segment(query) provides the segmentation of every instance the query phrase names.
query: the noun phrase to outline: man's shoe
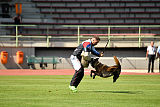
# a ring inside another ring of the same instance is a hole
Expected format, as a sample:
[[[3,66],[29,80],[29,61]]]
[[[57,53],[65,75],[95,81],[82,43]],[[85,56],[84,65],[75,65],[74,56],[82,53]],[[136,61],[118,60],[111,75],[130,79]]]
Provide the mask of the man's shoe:
[[[77,88],[74,86],[69,86],[69,89],[73,92],[77,92]]]

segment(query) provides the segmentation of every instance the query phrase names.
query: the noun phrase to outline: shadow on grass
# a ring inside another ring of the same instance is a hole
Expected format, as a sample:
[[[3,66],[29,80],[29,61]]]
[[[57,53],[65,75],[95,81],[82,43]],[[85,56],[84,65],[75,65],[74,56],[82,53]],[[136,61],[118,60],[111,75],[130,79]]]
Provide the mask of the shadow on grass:
[[[100,90],[82,90],[82,92],[89,92],[102,93],[116,93],[129,94],[142,94],[144,92],[140,91],[114,91]]]

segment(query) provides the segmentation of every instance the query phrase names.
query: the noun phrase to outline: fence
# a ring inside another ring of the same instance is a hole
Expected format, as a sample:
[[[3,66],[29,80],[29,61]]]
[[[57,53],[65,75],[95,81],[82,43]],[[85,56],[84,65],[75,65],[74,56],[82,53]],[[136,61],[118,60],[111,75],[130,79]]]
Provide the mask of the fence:
[[[141,39],[144,38],[160,38],[160,37],[159,33],[158,35],[156,34],[151,34],[147,33],[149,34],[141,33],[141,30],[142,32],[141,28],[148,27],[152,28],[155,27],[160,27],[160,25],[118,25],[120,26],[112,25],[103,25],[105,26],[99,25],[94,25],[96,26],[90,25],[63,25],[63,27],[77,27],[77,29],[78,35],[77,33],[78,39],[78,45],[81,37],[82,38],[87,35],[99,35],[102,37],[100,38],[105,38],[107,37],[109,42],[108,43],[108,47],[110,47],[111,38],[138,38],[138,46],[141,47]],[[108,31],[105,31],[108,33],[104,34],[80,34],[80,28],[81,28],[83,27],[103,27],[108,28]],[[111,28],[123,28],[121,27],[125,28],[124,27],[128,28],[129,27],[138,28],[138,34],[111,34]],[[126,35],[122,37],[119,36],[119,37],[115,35]],[[145,37],[147,36],[152,36],[150,37]],[[132,37],[130,36],[133,35]]]
[[[79,44],[81,39],[84,38],[89,38],[94,35],[98,35],[102,36],[99,38],[107,38],[109,42],[108,45],[108,47],[110,47],[111,39],[114,38],[120,39],[121,38],[137,38],[138,40],[138,46],[141,47],[141,39],[143,38],[160,39],[160,35],[149,33],[140,33],[142,32],[142,28],[148,27],[149,28],[153,28],[155,27],[160,28],[160,25],[118,25],[120,26],[112,25],[102,25],[104,26],[100,25],[63,25],[60,27],[73,27],[77,28],[77,33],[76,35],[78,36],[63,36],[63,35],[56,37],[58,36],[50,36],[49,33],[49,29],[48,27],[46,28],[47,34],[46,36],[32,36],[34,35],[27,36],[19,35],[18,32],[18,26],[22,26],[26,27],[25,26],[29,27],[38,26],[36,25],[9,25],[1,24],[0,26],[15,26],[16,28],[16,34],[14,36],[12,35],[7,36],[5,35],[0,36],[0,38],[16,38],[15,43],[17,48],[19,45],[18,46],[19,42],[19,38],[46,38],[46,47],[49,47],[50,41],[51,38],[55,39],[58,38],[62,39],[63,38],[68,38],[72,39],[73,38],[77,38],[77,45]],[[107,28],[106,34],[82,34],[81,35],[80,30],[83,27],[96,27],[94,28],[100,27]],[[130,27],[134,28],[138,28],[138,33],[126,34],[112,34],[111,32],[111,28],[132,28]]]

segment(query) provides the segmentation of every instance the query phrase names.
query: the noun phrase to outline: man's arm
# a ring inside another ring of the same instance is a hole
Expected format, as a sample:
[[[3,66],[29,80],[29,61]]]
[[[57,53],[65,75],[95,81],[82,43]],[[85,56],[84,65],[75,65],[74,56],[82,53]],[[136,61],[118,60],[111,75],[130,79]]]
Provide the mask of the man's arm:
[[[92,54],[97,55],[95,56],[100,56],[100,53],[97,51],[96,50],[94,46],[93,45],[91,50]]]
[[[11,19],[15,20],[16,16],[15,16]]]
[[[103,53],[99,53],[98,50],[97,52],[94,46],[91,46],[90,42],[85,42],[84,44],[83,42],[84,51],[86,52],[90,50],[92,54],[98,56],[98,57],[102,57],[103,55]]]
[[[20,16],[19,20],[20,18],[20,24],[22,22],[22,18]]]
[[[146,59],[147,59],[149,51],[147,49],[146,55]]]

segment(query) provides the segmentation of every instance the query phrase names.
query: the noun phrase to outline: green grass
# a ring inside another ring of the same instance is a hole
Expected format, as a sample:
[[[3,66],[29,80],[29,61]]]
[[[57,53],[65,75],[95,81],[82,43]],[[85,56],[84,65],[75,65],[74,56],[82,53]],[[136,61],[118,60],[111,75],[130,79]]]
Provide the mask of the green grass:
[[[68,76],[64,75],[62,76],[58,76],[52,75],[54,76],[0,76],[0,107],[160,107],[160,75],[121,75],[119,79],[118,79],[116,83],[112,83],[112,77],[105,79],[98,77],[94,80],[87,76],[84,77],[78,88],[78,93],[72,93],[68,87],[72,76]]]

